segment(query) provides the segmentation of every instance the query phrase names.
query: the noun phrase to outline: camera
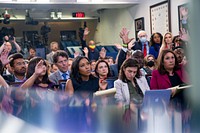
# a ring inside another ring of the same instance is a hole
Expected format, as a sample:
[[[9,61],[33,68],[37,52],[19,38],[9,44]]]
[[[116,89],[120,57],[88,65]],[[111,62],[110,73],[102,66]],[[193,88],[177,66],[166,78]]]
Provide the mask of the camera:
[[[14,40],[14,36],[9,36],[9,40],[12,41]]]
[[[5,37],[3,38],[5,42],[13,41],[14,40],[14,36],[8,36],[7,38]]]

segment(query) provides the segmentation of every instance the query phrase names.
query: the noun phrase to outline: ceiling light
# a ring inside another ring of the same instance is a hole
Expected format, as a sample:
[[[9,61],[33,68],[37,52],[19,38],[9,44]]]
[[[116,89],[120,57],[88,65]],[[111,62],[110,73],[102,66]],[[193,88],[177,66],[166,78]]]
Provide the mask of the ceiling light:
[[[57,13],[57,18],[60,19],[62,18],[62,13],[63,12],[59,11]]]
[[[53,11],[50,12],[50,16],[53,20],[56,16],[54,11]]]

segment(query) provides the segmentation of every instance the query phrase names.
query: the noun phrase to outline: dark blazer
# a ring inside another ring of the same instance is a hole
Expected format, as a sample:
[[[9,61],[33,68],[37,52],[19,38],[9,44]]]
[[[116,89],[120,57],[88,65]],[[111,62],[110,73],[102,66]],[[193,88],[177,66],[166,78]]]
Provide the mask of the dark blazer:
[[[9,85],[11,82],[15,82],[15,78],[14,75],[4,75],[2,76]]]
[[[150,86],[151,90],[167,89],[168,88],[172,87],[171,83],[170,82],[169,78],[167,74],[161,75],[158,70],[154,70],[152,73],[151,81],[150,82]],[[187,83],[188,83],[187,76],[187,75],[183,69],[182,70],[182,66],[181,69],[180,69],[174,72],[176,72],[176,73],[182,81],[182,82]]]
[[[135,45],[131,48],[134,50],[141,50],[142,52],[142,43],[139,41],[135,41],[134,44]],[[148,45],[150,48],[150,44],[148,40]]]
[[[139,41],[135,41],[134,44],[135,45],[131,48],[134,50],[141,50],[142,52],[142,43]]]
[[[118,69],[119,71],[122,64],[126,58],[126,52],[125,52],[121,49],[119,52],[118,57],[118,61],[117,59],[118,65]],[[132,50],[141,50],[142,52],[142,43],[140,41],[136,41],[135,43],[134,41],[134,47],[133,45]],[[148,41],[148,46],[150,44]],[[150,49],[150,46],[149,47]]]

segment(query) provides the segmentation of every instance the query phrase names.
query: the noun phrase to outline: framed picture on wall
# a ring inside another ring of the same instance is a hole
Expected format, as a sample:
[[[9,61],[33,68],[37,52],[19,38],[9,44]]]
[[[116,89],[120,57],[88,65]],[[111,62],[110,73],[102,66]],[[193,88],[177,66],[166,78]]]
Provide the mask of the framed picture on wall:
[[[144,17],[140,17],[142,18],[135,19],[135,35],[136,37],[134,38],[137,38],[137,33],[141,30],[145,30],[144,21]]]
[[[189,15],[188,4],[182,4],[184,5],[179,5],[178,8],[178,17],[179,27],[179,31],[184,32],[188,33],[187,32],[189,31],[188,26],[188,17]]]
[[[171,24],[170,20],[171,22],[170,15],[170,0],[166,0],[168,1],[164,1],[160,3],[150,6],[150,19],[151,27],[150,25],[151,29],[151,34],[156,32],[160,32],[161,34],[165,34],[166,32],[170,32],[171,30]]]

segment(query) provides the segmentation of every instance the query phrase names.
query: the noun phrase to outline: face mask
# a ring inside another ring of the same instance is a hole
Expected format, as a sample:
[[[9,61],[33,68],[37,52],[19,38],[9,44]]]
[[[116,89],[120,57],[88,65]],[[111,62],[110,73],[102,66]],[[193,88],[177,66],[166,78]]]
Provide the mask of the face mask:
[[[139,38],[142,43],[146,42],[147,40],[147,38],[146,37],[142,37],[140,38]]]
[[[96,46],[97,45],[89,45],[89,48],[92,50],[94,50]]]
[[[149,61],[148,63],[147,61],[147,66],[151,67],[154,66],[154,61]]]

